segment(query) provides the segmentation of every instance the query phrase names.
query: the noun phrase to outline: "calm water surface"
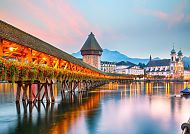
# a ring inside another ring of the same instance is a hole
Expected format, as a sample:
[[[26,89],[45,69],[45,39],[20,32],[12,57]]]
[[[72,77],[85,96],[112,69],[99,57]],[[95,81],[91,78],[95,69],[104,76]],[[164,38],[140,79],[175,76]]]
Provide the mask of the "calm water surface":
[[[143,134],[181,134],[180,126],[190,118],[190,98],[176,98],[172,96],[175,94],[179,94],[179,91],[185,87],[190,85],[190,83],[128,83],[126,84],[108,84],[101,87],[90,92],[73,96],[66,95],[63,101],[62,101],[59,90],[59,85],[54,85],[54,92],[56,96],[56,102],[51,104],[43,103],[37,103],[34,105],[28,105],[21,102],[19,106],[15,104],[16,85],[6,84],[0,84],[0,134],[62,134],[66,133],[73,134]],[[35,93],[35,84],[32,89]]]

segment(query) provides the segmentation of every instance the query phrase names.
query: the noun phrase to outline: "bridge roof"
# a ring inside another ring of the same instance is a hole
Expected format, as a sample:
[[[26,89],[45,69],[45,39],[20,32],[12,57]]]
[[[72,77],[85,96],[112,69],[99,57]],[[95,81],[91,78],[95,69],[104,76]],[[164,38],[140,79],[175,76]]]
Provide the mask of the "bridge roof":
[[[0,38],[9,40],[10,41],[14,42],[23,46],[25,46],[40,52],[62,59],[66,61],[68,61],[74,64],[80,65],[81,66],[92,70],[103,74],[107,74],[89,65],[78,59],[63,51],[55,47],[50,44],[43,41],[37,38],[32,35],[25,32],[7,23],[1,20],[0,21]]]

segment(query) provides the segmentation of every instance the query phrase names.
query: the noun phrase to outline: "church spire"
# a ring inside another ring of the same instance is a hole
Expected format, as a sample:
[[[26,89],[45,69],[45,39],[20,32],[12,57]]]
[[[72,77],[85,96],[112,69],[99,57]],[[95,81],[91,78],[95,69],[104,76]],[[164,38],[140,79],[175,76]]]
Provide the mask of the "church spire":
[[[152,59],[152,57],[150,53],[150,62]]]

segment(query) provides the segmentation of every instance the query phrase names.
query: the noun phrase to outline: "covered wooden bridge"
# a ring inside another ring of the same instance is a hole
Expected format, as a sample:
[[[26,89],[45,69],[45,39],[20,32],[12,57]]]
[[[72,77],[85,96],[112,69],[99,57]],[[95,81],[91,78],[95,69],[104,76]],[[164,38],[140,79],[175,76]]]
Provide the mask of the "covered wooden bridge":
[[[0,21],[0,81],[5,81],[15,83],[17,83],[17,92],[16,101],[19,102],[20,101],[21,91],[22,89],[22,100],[30,102],[34,102],[37,100],[41,101],[45,97],[47,102],[54,101],[53,87],[52,86],[55,81],[61,82],[61,94],[67,90],[69,92],[74,92],[76,88],[79,92],[85,90],[99,86],[111,80],[128,80],[134,78],[131,76],[115,74],[108,74],[101,71],[91,66],[53,46],[33,36],[2,21]],[[37,94],[33,93],[32,88],[32,84],[37,84]]]

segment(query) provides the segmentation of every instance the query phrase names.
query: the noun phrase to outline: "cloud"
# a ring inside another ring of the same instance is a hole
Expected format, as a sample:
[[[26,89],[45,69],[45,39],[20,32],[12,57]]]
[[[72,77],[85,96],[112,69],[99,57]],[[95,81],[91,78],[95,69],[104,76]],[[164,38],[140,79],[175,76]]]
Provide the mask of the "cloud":
[[[138,13],[148,16],[152,16],[157,18],[166,23],[167,23],[169,29],[170,28],[174,27],[178,24],[182,22],[190,22],[190,17],[189,17],[190,15],[184,13],[184,11],[183,11],[185,7],[183,3],[181,3],[175,7],[172,12],[166,12],[158,9],[158,10],[149,9],[145,8],[137,9]]]
[[[92,24],[90,24],[86,18],[77,10],[70,5],[70,4],[63,0],[59,0],[55,1],[49,0],[40,1],[36,0],[30,1],[25,0],[21,0],[16,2],[15,4],[10,2],[12,1],[7,1],[9,6],[10,5],[15,5],[11,8],[16,8],[18,9],[12,11],[8,9],[0,9],[0,15],[1,19],[39,38],[56,46],[57,47],[63,49],[61,50],[69,51],[80,48],[82,46],[81,41],[81,40],[85,40],[87,35],[92,31],[97,35],[101,34],[101,31]]]

